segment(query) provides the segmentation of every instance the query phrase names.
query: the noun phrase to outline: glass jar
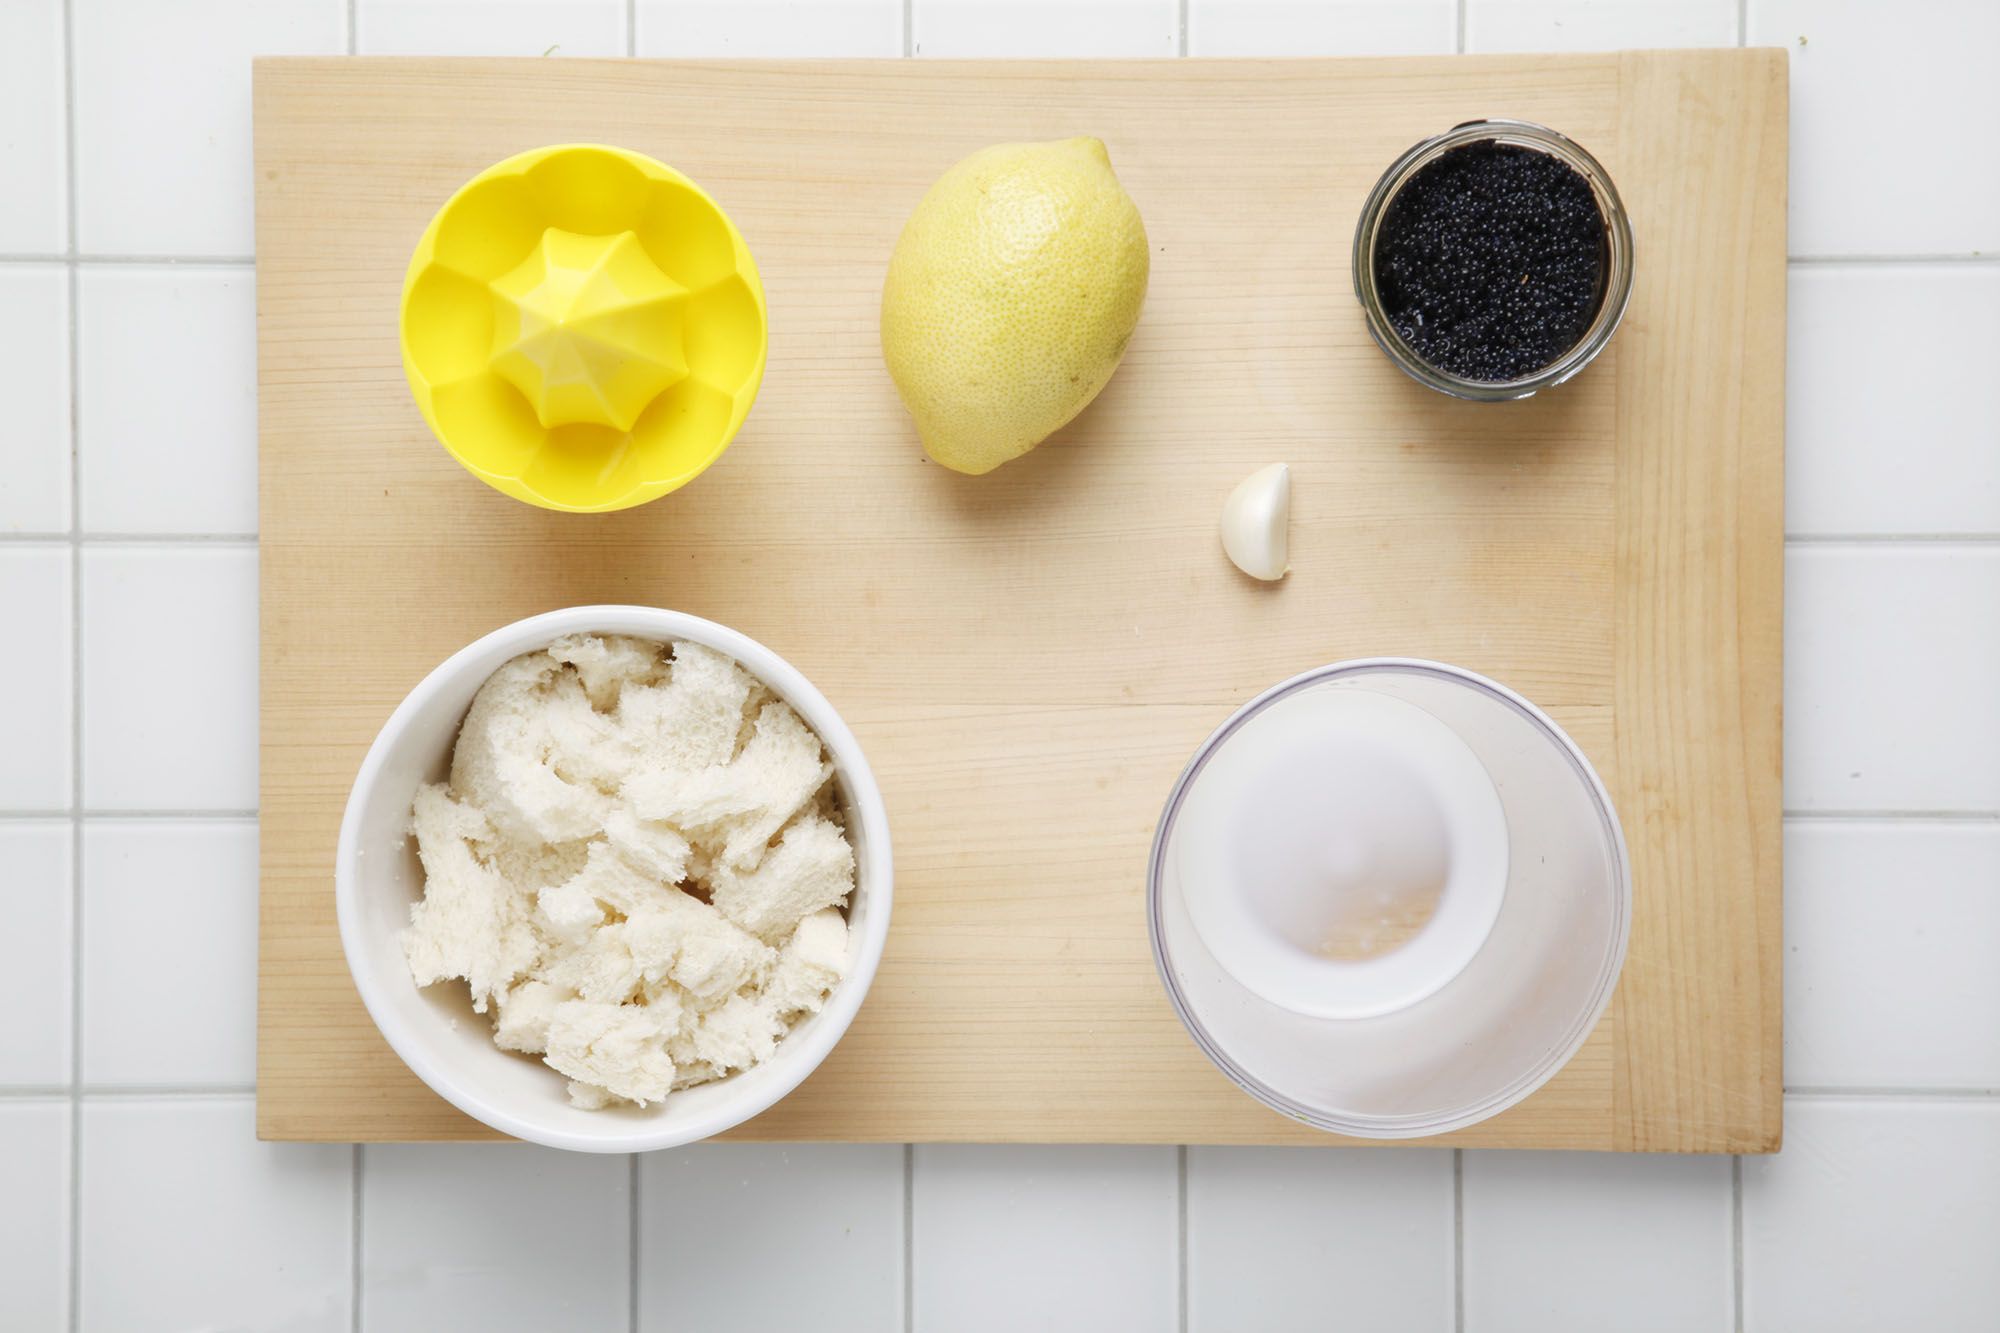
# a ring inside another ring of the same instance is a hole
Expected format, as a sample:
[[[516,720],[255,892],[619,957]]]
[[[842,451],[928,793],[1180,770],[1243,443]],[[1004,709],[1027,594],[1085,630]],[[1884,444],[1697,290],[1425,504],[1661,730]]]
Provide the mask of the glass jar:
[[[1633,239],[1628,215],[1608,174],[1595,158],[1561,133],[1540,125],[1518,120],[1486,119],[1467,122],[1411,147],[1386,170],[1367,197],[1357,225],[1353,249],[1354,285],[1373,339],[1400,370],[1425,386],[1460,399],[1488,402],[1522,399],[1570,379],[1598,356],[1619,325],[1630,297],[1633,275]],[[1383,304],[1377,281],[1375,252],[1385,217],[1398,194],[1420,171],[1452,150],[1477,143],[1493,143],[1547,153],[1565,163],[1588,182],[1604,229],[1602,275],[1595,314],[1576,343],[1549,364],[1522,378],[1498,381],[1475,380],[1456,375],[1424,360],[1397,331]]]

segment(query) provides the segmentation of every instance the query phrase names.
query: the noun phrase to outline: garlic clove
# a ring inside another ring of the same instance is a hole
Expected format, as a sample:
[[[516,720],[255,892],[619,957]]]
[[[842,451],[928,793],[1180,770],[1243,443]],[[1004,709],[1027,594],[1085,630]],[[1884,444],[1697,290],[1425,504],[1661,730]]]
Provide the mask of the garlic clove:
[[[1280,580],[1289,572],[1289,550],[1288,533],[1291,484],[1288,465],[1279,462],[1256,471],[1239,483],[1228,496],[1221,515],[1221,532],[1224,549],[1232,562],[1248,576],[1265,581]]]

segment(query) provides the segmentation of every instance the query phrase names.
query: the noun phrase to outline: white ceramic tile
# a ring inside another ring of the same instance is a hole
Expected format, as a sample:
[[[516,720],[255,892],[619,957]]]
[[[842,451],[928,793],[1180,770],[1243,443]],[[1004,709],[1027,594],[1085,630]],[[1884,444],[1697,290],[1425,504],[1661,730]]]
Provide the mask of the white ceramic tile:
[[[1173,56],[1178,52],[1179,22],[1176,0],[917,0],[913,12],[914,53],[921,56],[980,58],[1007,57],[1070,57]]]
[[[1466,1333],[1594,1333],[1613,1328],[1629,1333],[1728,1328],[1733,1311],[1732,1200],[1729,1158],[1579,1153],[1466,1152],[1463,1179],[1464,1304]]]
[[[2000,172],[1992,169],[1992,155],[1971,147],[2000,116],[2000,82],[1991,75],[1992,53],[2000,47],[2000,6],[1985,0],[1748,0],[1748,42],[1783,47],[1791,50],[1790,250],[1794,255],[2000,252]]]
[[[244,267],[85,266],[78,273],[80,512],[83,531],[103,533],[255,533],[257,522],[255,275]]]
[[[8,408],[0,423],[0,533],[67,533],[70,526],[69,492],[71,475],[68,310],[67,274],[59,265],[0,266],[0,400]]]
[[[346,1333],[351,1324],[352,1149],[344,1145],[263,1143],[256,1139],[252,1098],[88,1100],[82,1108],[80,1170],[80,1328],[86,1333],[173,1329],[282,1329],[286,1333]]]
[[[1175,1149],[1165,1147],[942,1145],[915,1148],[912,1215],[914,1326],[926,1333],[1006,1333],[1025,1328],[1088,1328],[1100,1333],[1151,1333],[1174,1326],[1178,1316],[1178,1175]]]
[[[363,1150],[362,1321],[372,1333],[416,1333],[455,1328],[493,1332],[625,1328],[630,1304],[630,1158],[511,1144],[372,1145]]]
[[[1988,824],[1796,821],[1785,831],[1785,1080],[1792,1087],[2000,1088],[2000,970],[1993,963],[2000,937],[2000,826]]]
[[[1188,1154],[1187,1217],[1187,1327],[1190,1333],[1216,1333],[1253,1328],[1265,1333],[1316,1333],[1329,1328],[1420,1330],[1449,1328],[1453,1317],[1453,1154],[1438,1149],[1294,1148],[1190,1148]]]
[[[255,1077],[258,862],[256,826],[251,821],[91,821],[83,829],[82,1078],[87,1085],[187,1085],[250,1084]]]
[[[0,1087],[59,1087],[70,1079],[72,920],[72,829],[67,821],[0,821],[0,907],[10,938],[23,943],[8,950],[8,964],[0,970],[0,1012],[11,1016],[0,1028]]]
[[[66,546],[25,544],[0,546],[0,638],[0,698],[9,702],[0,712],[0,810],[62,810],[72,806],[72,703],[73,683],[71,553]]]
[[[70,1197],[68,1186],[70,1109],[66,1100],[0,1101],[0,1231],[0,1328],[15,1330],[52,1330],[66,1327],[69,1283],[67,1261]]]
[[[2000,1266],[1993,1263],[2000,1218],[2000,1102],[1812,1098],[1787,1098],[1784,1149],[1779,1155],[1743,1159],[1745,1327],[1757,1333],[1877,1333],[1881,1330],[1922,1330],[1926,1333],[1991,1333],[2000,1303]]]
[[[1842,265],[1794,265],[1789,280],[1786,491],[1788,531],[1797,534],[2000,533],[2000,352],[2000,267],[1988,265]]]
[[[1189,55],[1209,57],[1256,57],[1420,54],[1450,53],[1455,49],[1457,20],[1456,0],[1286,0],[1191,0],[1188,10]]]
[[[902,51],[903,7],[899,0],[639,0],[636,16],[637,55],[646,56],[833,57],[898,56]]]
[[[252,252],[251,57],[268,54],[335,54],[346,49],[344,0],[73,0],[78,244],[84,253],[244,256]]]
[[[12,0],[0,6],[0,182],[0,252],[56,254],[65,250],[63,10],[60,0]]]
[[[2000,811],[2000,630],[2000,547],[1936,543],[1921,546],[1837,545],[1794,547],[1787,553],[1784,774],[1787,808],[1814,811]]]
[[[1737,43],[1738,0],[1466,0],[1466,51],[1478,52],[1571,51],[1732,46]]]
[[[361,54],[618,56],[626,54],[626,18],[623,0],[359,0],[356,12],[357,48]]]
[[[257,804],[257,564],[253,547],[189,545],[173,546],[117,545],[86,548],[82,558],[82,687],[83,787],[85,806],[96,810],[249,809]]]
[[[903,1148],[898,1145],[757,1145],[709,1144],[646,1155],[641,1159],[639,1329],[652,1333],[689,1329],[813,1329],[817,1333],[866,1333],[903,1327]]]

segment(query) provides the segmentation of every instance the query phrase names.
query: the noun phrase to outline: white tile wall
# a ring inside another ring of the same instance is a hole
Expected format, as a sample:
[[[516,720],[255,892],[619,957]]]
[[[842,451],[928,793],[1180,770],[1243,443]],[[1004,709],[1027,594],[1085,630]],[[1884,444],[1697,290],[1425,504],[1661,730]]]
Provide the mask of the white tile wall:
[[[2000,968],[1993,965],[2000,940],[2000,822],[1808,821],[1794,823],[1786,837],[1785,1077],[1792,1087],[2000,1089]]]
[[[84,265],[78,275],[78,440],[81,528],[88,533],[255,534],[257,522],[255,304],[253,271],[246,267]]]
[[[827,1326],[943,1333],[999,1326],[1175,1327],[1193,1330],[1687,1328],[1800,1329],[1991,1329],[2000,1227],[2000,1005],[1989,943],[2000,933],[2000,691],[2000,399],[1996,384],[2000,178],[1967,148],[2000,105],[1988,68],[2000,11],[1985,0],[1747,0],[1748,38],[1791,49],[1794,105],[1789,481],[1787,1073],[1794,1088],[1782,1155],[1742,1160],[1740,1283],[1726,1161],[1317,1150],[818,1147],[710,1146],[633,1162],[490,1147],[335,1148],[255,1142],[248,1081],[256,750],[252,395],[248,53],[370,50],[751,55],[1173,55],[1255,55],[1733,42],[1734,0],[578,0],[67,0],[13,0],[0,6],[0,370],[0,622],[36,651],[0,653],[0,731],[0,891],[13,941],[0,1007],[34,1017],[0,1034],[0,1329],[573,1327]],[[554,1205],[527,1231],[454,1224],[521,1191]],[[81,494],[72,495],[72,401],[80,408]],[[795,1278],[765,1281],[774,1234]],[[158,944],[191,967],[158,985]]]
[[[342,0],[194,0],[166,5],[153,0],[70,0],[74,38],[71,53],[75,79],[76,242],[83,254],[248,256],[252,251],[251,56],[266,54],[333,54],[346,49],[346,8]]]
[[[1991,1098],[1917,1102],[1867,1098],[1789,1098],[1784,1152],[1774,1157],[1743,1159],[1744,1327],[1757,1333],[1876,1333],[1880,1330],[1923,1330],[1927,1333],[1991,1333],[2000,1307],[2000,1265],[1994,1264],[1995,1240],[2000,1232],[2000,1105]]]
[[[1456,49],[1459,6],[1452,0],[1193,0],[1188,9],[1188,54],[1197,56],[1240,57],[1427,54],[1449,53]]]
[[[1442,1150],[1243,1148],[1196,1147],[1187,1151],[1186,1222],[1186,1308],[1189,1333],[1252,1329],[1265,1333],[1312,1333],[1332,1327],[1393,1330],[1450,1328],[1453,1316],[1454,1153]]]
[[[72,794],[72,552],[63,546],[26,544],[0,546],[0,618],[10,650],[0,652],[0,698],[16,702],[0,712],[0,808],[34,811],[61,810],[70,807]]]
[[[0,1191],[0,1264],[4,1264],[5,1281],[0,1281],[0,1328],[27,1330],[56,1329],[66,1324],[69,1293],[70,1190],[69,1175],[71,1108],[63,1099],[42,1098],[0,1103],[0,1179],[7,1183]]]
[[[377,1333],[423,1333],[445,1329],[510,1330],[609,1329],[626,1327],[631,1295],[631,1160],[625,1157],[572,1154],[512,1144],[379,1145],[366,1151],[362,1177],[361,1326]]]
[[[903,54],[903,10],[900,0],[637,0],[636,52],[645,57],[877,57]]]
[[[0,179],[8,184],[0,193],[0,253],[53,254],[63,252],[67,225],[64,126],[65,77],[62,8],[52,3],[17,3],[0,6]]]
[[[960,1333],[1008,1333],[1025,1328],[1075,1328],[1107,1333],[1156,1333],[1175,1324],[1178,1299],[1179,1184],[1176,1149],[1155,1147],[999,1146],[917,1146],[912,1169],[912,1312],[916,1327]]]
[[[251,545],[110,545],[86,547],[82,558],[82,751],[84,803],[95,810],[241,810],[256,806],[257,554]]]
[[[1789,284],[1787,419],[1787,527],[1795,535],[1992,533],[2000,530],[2000,342],[2000,264],[1833,264],[1794,267]]]
[[[1739,0],[1468,0],[1466,7],[1466,50],[1471,52],[1616,50],[1625,48],[1731,46],[1738,44]]]
[[[9,965],[0,969],[0,1012],[13,1017],[0,1026],[0,1088],[59,1088],[71,1080],[71,1026],[67,1012],[72,991],[73,833],[66,820],[0,822],[0,916],[17,945],[9,950]]]
[[[1615,1327],[1625,1333],[1663,1333],[1726,1328],[1733,1313],[1731,1164],[1727,1158],[1636,1155],[1513,1153],[1466,1152],[1463,1161],[1463,1324],[1468,1333],[1590,1333]]]
[[[1802,811],[2000,811],[2000,647],[2000,544],[1988,543],[1797,545],[1788,553],[1785,640],[1785,796],[1787,808]]]
[[[0,400],[8,407],[0,427],[0,533],[66,533],[70,526],[70,408],[68,276],[59,264],[20,264],[0,269],[0,367]]]
[[[536,56],[546,54],[572,56],[612,56],[626,54],[627,7],[619,0],[358,0],[355,13],[357,48],[363,54]]]
[[[1173,56],[1179,51],[1180,19],[1175,0],[925,0],[913,12],[913,53],[920,56],[953,57],[1090,57]]]
[[[82,828],[81,1077],[86,1086],[250,1085],[255,1079],[257,832],[253,820],[92,820]]]
[[[254,1137],[254,1102],[248,1097],[120,1098],[87,1101],[82,1105],[78,1190],[80,1206],[80,1327],[88,1333],[136,1330],[223,1328],[283,1329],[288,1333],[347,1333],[351,1325],[353,1150],[344,1146],[260,1143]]]
[[[2000,118],[2000,81],[1989,77],[1977,53],[2000,49],[2000,6],[1986,0],[1747,0],[1749,42],[1791,48],[1792,121],[1790,247],[1794,256],[2000,253],[2000,176],[1978,152],[1968,152],[1965,134]]]
[[[802,1309],[810,1309],[815,1333],[865,1333],[902,1327],[906,1248],[904,1148],[897,1145],[759,1145],[708,1144],[641,1158],[637,1328],[647,1333],[730,1328],[782,1329],[796,1322]],[[795,1257],[810,1257],[799,1283],[773,1280],[773,1268]]]

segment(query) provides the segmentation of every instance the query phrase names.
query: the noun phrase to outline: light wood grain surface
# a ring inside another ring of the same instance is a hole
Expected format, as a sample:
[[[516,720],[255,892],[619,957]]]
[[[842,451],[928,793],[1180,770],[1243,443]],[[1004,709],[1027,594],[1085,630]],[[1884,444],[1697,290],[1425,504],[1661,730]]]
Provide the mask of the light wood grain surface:
[[[738,1138],[985,1141],[1328,1142],[1245,1097],[1209,1066],[1177,1024],[1150,965],[1142,908],[1145,845],[1172,780],[1199,739],[1241,701],[1285,675],[1339,658],[1394,653],[1452,660],[1514,685],[1568,726],[1612,785],[1633,851],[1637,905],[1630,960],[1611,1013],[1558,1079],[1514,1110],[1449,1140],[1468,1145],[1766,1152],[1778,1143],[1781,508],[1786,90],[1778,52],[1458,59],[1086,63],[271,60],[256,71],[262,550],[262,906],[258,1116],[265,1138],[385,1141],[489,1136],[418,1084],[376,1034],[349,982],[332,920],[332,847],[347,787],[373,734],[405,691],[452,650],[500,623],[565,604],[625,600],[697,612],[759,637],[810,676],[852,723],[885,787],[898,864],[896,916],[883,968],[852,1030],[818,1074]],[[714,469],[679,494],[616,516],[551,515],[503,498],[460,470],[426,432],[399,369],[394,312],[404,263],[431,213],[464,178],[513,151],[564,140],[606,140],[653,154],[694,176],[732,213],[757,257],[770,300],[770,371],[747,428]],[[1080,133],[1103,137],[1155,245],[1151,293],[1128,359],[1097,405],[1037,453],[982,479],[927,464],[878,359],[876,313],[882,269],[901,223],[932,177],[976,146]],[[1565,130],[1605,161],[1634,216],[1639,278],[1625,326],[1601,361],[1563,390],[1506,407],[1452,403],[1404,381],[1370,343],[1351,291],[1347,247],[1362,196],[1386,163],[1416,139],[1481,114],[1527,117]],[[1293,575],[1276,588],[1251,585],[1220,554],[1215,514],[1235,480],[1276,459],[1294,467]]]

